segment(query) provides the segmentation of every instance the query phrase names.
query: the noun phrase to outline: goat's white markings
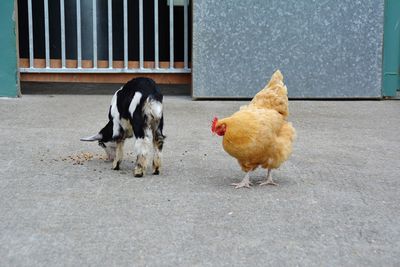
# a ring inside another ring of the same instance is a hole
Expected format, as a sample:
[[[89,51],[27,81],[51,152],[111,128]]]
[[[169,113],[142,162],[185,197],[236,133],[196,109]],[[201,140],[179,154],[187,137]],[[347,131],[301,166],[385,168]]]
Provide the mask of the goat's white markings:
[[[138,138],[135,143],[134,146],[134,151],[137,151],[138,154],[147,157],[151,149],[151,142],[148,136],[143,138]]]
[[[129,111],[132,117],[133,117],[133,113],[135,112],[137,106],[140,102],[142,95],[140,92],[136,92],[129,106]]]
[[[123,87],[121,87],[113,96],[111,103],[111,115],[113,119],[113,137],[115,137],[119,136],[120,126],[119,122],[120,118],[120,116],[117,105],[117,95],[120,90],[122,90]]]
[[[159,101],[150,100],[148,99],[144,107],[144,112],[147,116],[151,116],[155,118],[160,119],[162,115],[162,103],[158,102]]]

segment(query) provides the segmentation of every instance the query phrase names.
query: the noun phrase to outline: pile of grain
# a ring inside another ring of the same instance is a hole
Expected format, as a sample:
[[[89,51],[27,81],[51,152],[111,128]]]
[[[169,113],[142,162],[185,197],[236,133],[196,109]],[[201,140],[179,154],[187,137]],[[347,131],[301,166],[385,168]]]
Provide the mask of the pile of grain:
[[[83,152],[83,153],[72,155],[62,158],[62,161],[68,161],[73,163],[73,165],[83,165],[84,163],[93,159],[107,160],[106,156],[97,154],[93,155],[92,153],[88,152]]]

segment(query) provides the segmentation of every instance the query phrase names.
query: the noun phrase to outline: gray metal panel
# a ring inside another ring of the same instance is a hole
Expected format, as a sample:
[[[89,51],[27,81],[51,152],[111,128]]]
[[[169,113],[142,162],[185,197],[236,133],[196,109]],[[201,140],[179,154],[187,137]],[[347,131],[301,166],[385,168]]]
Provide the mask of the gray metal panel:
[[[384,1],[370,0],[359,1],[349,0],[336,1],[258,0],[229,1],[225,0],[198,0],[193,2],[193,96],[198,98],[205,97],[251,97],[262,88],[275,69],[279,68],[283,72],[288,86],[289,96],[302,98],[309,97],[381,97],[381,79]]]

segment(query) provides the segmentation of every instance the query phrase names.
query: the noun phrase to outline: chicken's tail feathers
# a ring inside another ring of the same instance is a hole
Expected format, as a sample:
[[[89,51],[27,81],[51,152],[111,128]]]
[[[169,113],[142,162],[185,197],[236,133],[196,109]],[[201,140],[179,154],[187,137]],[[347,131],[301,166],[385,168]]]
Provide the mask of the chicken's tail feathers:
[[[288,108],[287,88],[283,81],[283,76],[280,70],[276,70],[273,74],[268,84],[261,91],[256,94],[250,103],[249,106],[260,108],[273,109],[277,111],[284,116],[285,120],[289,113]]]
[[[285,84],[284,83],[284,78],[280,70],[278,68],[272,75],[270,80],[266,86],[265,86],[264,90],[271,90],[275,91],[280,95],[287,95],[287,88]]]
[[[272,75],[268,84],[267,83],[267,87],[268,87],[274,84],[278,83],[283,84],[284,77],[283,76],[283,75],[279,69],[277,69]]]

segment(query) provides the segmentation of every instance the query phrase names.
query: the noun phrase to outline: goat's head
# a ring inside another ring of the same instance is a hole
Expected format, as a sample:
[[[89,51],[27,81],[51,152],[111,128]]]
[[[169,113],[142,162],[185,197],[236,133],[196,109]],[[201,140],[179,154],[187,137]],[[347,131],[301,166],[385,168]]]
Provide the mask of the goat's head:
[[[110,120],[105,127],[102,128],[99,133],[96,134],[88,137],[82,138],[79,140],[84,141],[90,141],[88,142],[98,141],[98,145],[102,147],[105,151],[109,160],[114,160],[116,153],[117,142],[116,141],[114,137],[113,139],[113,124],[112,120]]]

